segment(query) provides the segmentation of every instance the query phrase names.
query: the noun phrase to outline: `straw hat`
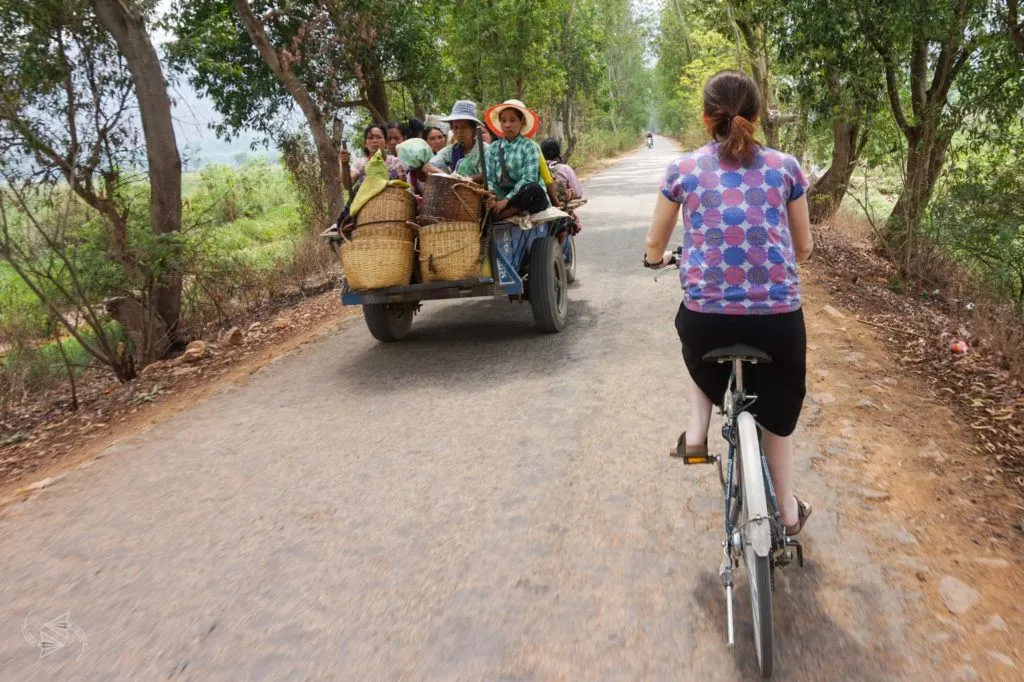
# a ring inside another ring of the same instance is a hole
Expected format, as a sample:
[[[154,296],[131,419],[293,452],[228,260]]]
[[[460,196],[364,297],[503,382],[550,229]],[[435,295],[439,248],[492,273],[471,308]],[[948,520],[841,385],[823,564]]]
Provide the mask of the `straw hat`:
[[[510,99],[486,109],[485,120],[490,130],[499,137],[504,137],[499,118],[500,113],[504,110],[511,108],[520,112],[525,119],[521,133],[524,137],[530,138],[535,135],[539,127],[540,120],[538,115],[523,104],[520,100]]]

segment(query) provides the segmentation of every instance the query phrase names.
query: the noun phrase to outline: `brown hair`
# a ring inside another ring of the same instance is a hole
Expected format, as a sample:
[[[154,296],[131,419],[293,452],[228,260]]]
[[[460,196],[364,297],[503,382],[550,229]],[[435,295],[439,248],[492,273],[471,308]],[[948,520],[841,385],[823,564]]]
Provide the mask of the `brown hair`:
[[[736,70],[722,70],[712,76],[708,81],[704,89],[703,98],[704,113],[708,120],[708,130],[716,139],[721,140],[720,153],[723,157],[744,162],[754,155],[759,143],[754,137],[756,126],[754,122],[760,111],[760,92],[755,82],[744,73]]]

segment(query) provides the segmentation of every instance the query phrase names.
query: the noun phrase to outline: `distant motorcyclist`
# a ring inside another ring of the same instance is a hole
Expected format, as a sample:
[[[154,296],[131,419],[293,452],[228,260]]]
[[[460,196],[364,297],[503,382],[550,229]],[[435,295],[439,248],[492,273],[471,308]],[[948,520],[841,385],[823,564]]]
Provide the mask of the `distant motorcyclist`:
[[[647,144],[648,148],[652,148],[654,140],[653,139],[653,132],[650,130],[648,130],[646,136]]]

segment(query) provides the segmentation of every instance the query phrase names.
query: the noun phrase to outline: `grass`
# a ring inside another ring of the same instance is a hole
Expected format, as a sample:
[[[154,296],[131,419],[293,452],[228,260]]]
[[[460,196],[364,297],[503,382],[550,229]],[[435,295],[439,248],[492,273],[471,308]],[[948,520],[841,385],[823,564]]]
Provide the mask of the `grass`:
[[[296,192],[285,170],[279,166],[257,161],[236,167],[214,166],[183,174],[183,236],[186,256],[184,271],[186,286],[183,298],[200,307],[211,292],[237,292],[241,286],[250,289],[290,268],[298,244],[304,233]],[[45,307],[7,263],[0,262],[0,387],[37,386],[66,376],[63,360],[51,335],[49,316]],[[88,353],[73,337],[63,341],[70,362],[80,370],[93,362]],[[124,340],[124,334],[113,321],[110,332],[116,340]],[[189,292],[190,283],[195,283],[200,272],[203,280],[201,289]],[[115,280],[127,281],[117,268]],[[128,293],[131,285],[123,284],[124,290],[109,293]],[[224,301],[218,301],[217,310],[223,310]]]
[[[58,379],[66,378],[65,362],[55,340],[35,346],[27,345],[17,345],[10,349],[0,357],[0,369],[8,378],[16,378],[23,387],[30,389],[45,386]],[[74,337],[64,336],[62,340],[63,348],[73,372],[80,374],[94,364],[94,359],[87,349]],[[104,330],[111,343],[115,345],[120,342],[129,343],[129,339],[119,324],[109,320],[104,326]],[[98,346],[96,332],[88,328],[80,328],[78,332],[85,342],[93,346]]]

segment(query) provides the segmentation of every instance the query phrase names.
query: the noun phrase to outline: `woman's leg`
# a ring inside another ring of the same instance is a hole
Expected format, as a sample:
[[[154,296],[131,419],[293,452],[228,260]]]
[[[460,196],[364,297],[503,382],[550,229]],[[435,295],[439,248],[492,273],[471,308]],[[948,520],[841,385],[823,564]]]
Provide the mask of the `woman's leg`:
[[[781,522],[788,527],[798,523],[798,511],[796,499],[794,495],[794,456],[795,444],[793,435],[782,437],[762,429],[764,450],[777,499],[780,506]]]
[[[707,443],[709,426],[713,408],[713,403],[696,384],[687,371],[686,376],[690,386],[691,409],[689,426],[686,431],[686,446],[699,446]]]

